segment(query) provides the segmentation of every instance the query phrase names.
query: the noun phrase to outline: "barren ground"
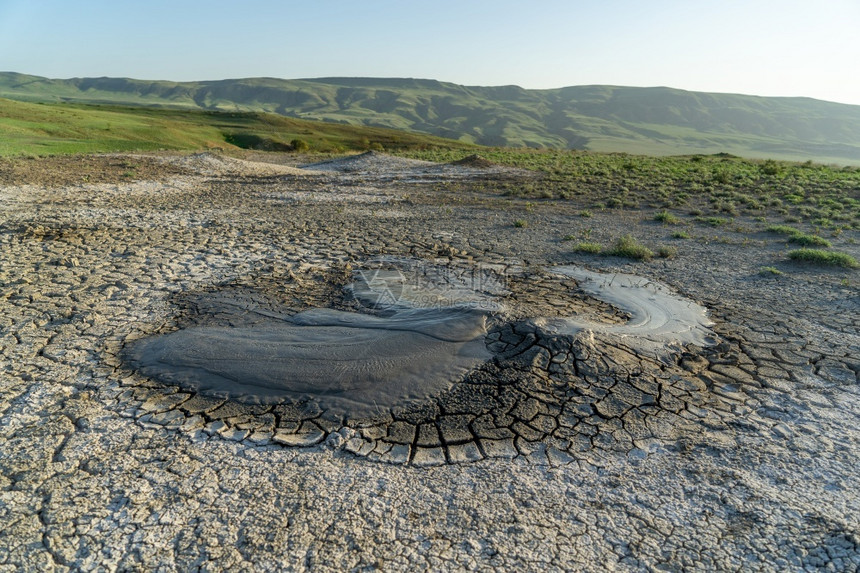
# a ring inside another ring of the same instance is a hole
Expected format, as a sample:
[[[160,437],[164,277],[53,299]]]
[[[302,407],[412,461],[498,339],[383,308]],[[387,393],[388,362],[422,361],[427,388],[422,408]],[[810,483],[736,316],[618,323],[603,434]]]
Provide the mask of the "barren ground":
[[[492,194],[493,181],[530,176],[483,165],[435,167],[373,155],[354,161],[349,169],[316,165],[316,173],[201,156],[184,158],[100,157],[0,162],[0,570],[313,570],[432,569],[529,570],[823,569],[848,572],[860,568],[860,303],[858,271],[830,270],[784,262],[785,242],[726,228],[693,229],[676,257],[647,263],[572,253],[566,234],[607,242],[629,231],[646,242],[668,245],[670,230],[637,211],[603,211],[585,219],[574,201],[519,201]],[[246,326],[320,306],[354,312],[356,303],[343,290],[357,268],[378,268],[382,260],[417,266],[453,280],[479,269],[503,278],[505,312],[490,322],[487,344],[494,358],[443,392],[414,405],[358,419],[328,417],[311,403],[243,404],[145,378],[124,361],[124,348],[134,340],[195,325]],[[689,346],[662,362],[599,332],[592,341],[543,333],[528,318],[578,316],[613,325],[627,320],[623,312],[584,294],[573,280],[546,271],[559,263],[645,276],[708,308],[717,345]],[[482,192],[447,191],[446,181],[481,181]],[[847,232],[838,247],[858,257],[857,232]],[[776,263],[788,273],[762,276],[759,268]]]

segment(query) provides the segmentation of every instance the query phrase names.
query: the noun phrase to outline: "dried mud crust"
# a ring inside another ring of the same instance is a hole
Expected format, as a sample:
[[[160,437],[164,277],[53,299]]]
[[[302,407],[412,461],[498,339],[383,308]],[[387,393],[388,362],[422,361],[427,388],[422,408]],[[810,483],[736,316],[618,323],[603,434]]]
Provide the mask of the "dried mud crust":
[[[524,205],[480,191],[455,204],[443,189],[400,181],[367,181],[379,194],[410,198],[378,209],[351,203],[345,190],[340,203],[272,200],[271,193],[286,190],[331,193],[330,177],[222,178],[171,172],[159,180],[79,183],[46,186],[34,178],[0,186],[0,310],[0,566],[11,570],[138,569],[282,569],[298,563],[313,569],[408,568],[534,569],[538,567],[646,569],[855,569],[860,565],[858,435],[860,424],[860,305],[853,275],[799,266],[782,278],[760,277],[759,267],[783,256],[784,244],[740,240],[731,230],[708,230],[708,240],[683,242],[676,259],[645,264],[579,255],[558,238],[577,231],[583,205],[552,201],[526,212]],[[253,315],[213,303],[221,293],[271,311],[296,312],[322,304],[351,310],[342,288],[358,264],[379,255],[448,262],[460,268],[490,263],[509,269],[510,314],[490,329],[494,360],[424,406],[378,419],[334,423],[297,405],[251,406],[187,394],[126,370],[118,355],[127,340],[206,321],[253,320]],[[624,316],[577,295],[574,284],[536,271],[554,264],[583,264],[600,271],[622,270],[664,282],[709,308],[721,344],[706,349],[690,348],[668,363],[637,355],[613,339],[554,337],[532,330],[525,318],[556,309],[559,316],[588,309],[606,322],[624,321]],[[587,220],[593,239],[605,243],[635,228],[644,241],[664,241],[667,231],[644,216],[607,211]],[[512,219],[528,217],[528,228],[513,228]]]
[[[116,396],[123,415],[134,417],[139,423],[266,444],[306,447],[324,443],[327,447],[386,462],[425,465],[468,462],[490,457],[512,458],[522,456],[540,463],[566,464],[587,452],[592,460],[600,451],[644,456],[651,450],[706,438],[726,446],[735,444],[733,425],[751,423],[745,419],[761,404],[750,392],[770,384],[758,372],[759,366],[772,375],[772,363],[752,360],[743,352],[740,342],[723,342],[714,348],[691,347],[668,362],[643,354],[608,336],[586,334],[573,337],[548,334],[528,321],[498,321],[491,326],[485,343],[494,353],[493,360],[433,399],[414,406],[385,410],[370,418],[331,417],[311,400],[273,405],[249,404],[159,385],[126,371],[123,383],[128,388]],[[227,308],[209,295],[180,296],[186,309],[177,322],[162,329],[170,332],[179,325],[246,325],[303,309],[306,301],[290,309],[274,304],[258,291],[227,287],[216,292],[234,301],[244,299],[248,304]],[[126,370],[116,346],[106,362]],[[355,303],[341,302],[340,308],[355,310]],[[615,313],[608,320],[621,320]]]

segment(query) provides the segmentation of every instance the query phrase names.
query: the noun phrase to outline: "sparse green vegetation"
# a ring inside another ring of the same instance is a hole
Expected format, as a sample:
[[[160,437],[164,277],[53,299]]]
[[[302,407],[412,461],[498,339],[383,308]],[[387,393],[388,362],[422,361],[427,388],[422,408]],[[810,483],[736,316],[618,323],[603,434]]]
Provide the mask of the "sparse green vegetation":
[[[628,234],[623,236],[616,240],[615,244],[610,248],[604,251],[604,254],[621,257],[625,257],[640,260],[647,261],[652,259],[654,255],[653,251],[638,242],[633,236]]]
[[[610,209],[633,209],[635,205],[650,205],[675,217],[689,213],[700,224],[718,227],[732,224],[731,218],[748,214],[773,219],[776,214],[784,221],[812,224],[817,220],[827,220],[837,228],[860,229],[860,170],[779,162],[779,176],[765,175],[761,169],[762,162],[723,155],[688,157],[653,157],[571,151],[490,149],[481,151],[481,155],[492,162],[539,172],[544,176],[533,181],[502,182],[497,188],[499,193],[513,197],[548,197],[580,201],[591,210]],[[425,151],[405,151],[401,154],[413,158],[444,162],[464,158],[464,151],[438,149]],[[714,168],[731,174],[731,184],[715,185],[711,180]],[[796,205],[785,198],[797,197]],[[613,190],[607,198],[607,189]]]
[[[611,247],[605,248],[600,244],[595,242],[587,241],[578,242],[573,248],[574,251],[587,254],[613,256],[630,258],[638,260],[647,261],[651,260],[656,255],[653,251],[640,243],[632,235],[624,235],[616,240]],[[678,252],[676,248],[669,246],[663,246],[658,249],[657,254],[660,258],[674,258]],[[567,235],[563,240],[575,240],[574,235]]]
[[[672,238],[679,239],[689,239],[690,237],[689,233],[688,233],[684,231],[674,231],[671,235]]]
[[[668,212],[664,210],[658,213],[654,217],[655,220],[667,225],[676,225],[681,223],[681,219],[675,215]]]
[[[573,250],[577,252],[591,254],[599,254],[604,249],[600,244],[592,242],[580,242],[575,245]]]
[[[660,246],[656,254],[661,258],[669,259],[670,258],[674,258],[678,253],[678,249],[674,247],[668,246]]]
[[[308,143],[304,140],[299,138],[295,138],[290,141],[290,145],[292,149],[297,152],[306,152],[310,147]]]
[[[791,236],[802,232],[797,229],[786,225],[772,225],[765,229],[769,232]]]
[[[760,268],[759,274],[763,276],[777,276],[784,275],[784,273],[778,269],[772,266],[765,266]]]
[[[781,165],[772,159],[768,159],[761,164],[761,172],[765,175],[771,176],[775,176],[779,174],[781,170]]]
[[[516,228],[524,228],[528,226],[528,225],[527,221],[520,219],[513,221],[513,226]]]
[[[833,245],[828,240],[819,236],[800,233],[789,237],[788,242],[810,247],[820,247],[829,248]]]
[[[726,225],[732,222],[728,219],[717,217],[697,217],[695,221],[714,227],[718,227]]]
[[[835,266],[849,268],[860,268],[860,263],[853,257],[849,254],[835,251],[828,251],[817,249],[803,248],[789,252],[789,258],[796,261],[827,266]]]
[[[788,242],[798,244],[802,246],[816,247],[823,247],[828,248],[832,246],[830,242],[822,237],[815,235],[810,235],[792,227],[784,225],[772,225],[767,228],[767,231],[788,236]]]

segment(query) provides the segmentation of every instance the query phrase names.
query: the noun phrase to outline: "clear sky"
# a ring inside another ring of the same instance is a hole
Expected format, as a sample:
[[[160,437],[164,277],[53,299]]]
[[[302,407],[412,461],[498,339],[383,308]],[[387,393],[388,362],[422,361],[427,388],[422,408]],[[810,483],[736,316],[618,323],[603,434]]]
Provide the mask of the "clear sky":
[[[404,0],[304,0],[300,1],[222,0],[0,0],[0,70],[61,78],[88,76],[120,76],[144,79],[194,80],[265,76],[293,79],[332,76],[412,77],[435,79],[469,85],[519,85],[530,89],[590,84],[675,87],[684,89],[775,96],[806,96],[860,105],[860,0],[567,0],[435,0],[423,3]]]

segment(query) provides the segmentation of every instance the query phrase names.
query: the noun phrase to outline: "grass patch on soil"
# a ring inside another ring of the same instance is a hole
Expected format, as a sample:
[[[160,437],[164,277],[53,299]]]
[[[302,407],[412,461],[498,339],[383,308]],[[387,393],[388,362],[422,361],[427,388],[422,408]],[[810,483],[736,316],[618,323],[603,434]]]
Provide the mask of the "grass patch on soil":
[[[801,248],[788,253],[789,258],[795,261],[825,266],[833,266],[847,268],[860,268],[860,263],[855,258],[848,254],[836,251],[827,251],[819,249]]]
[[[828,240],[818,236],[801,233],[789,237],[788,242],[808,247],[820,247],[829,248],[833,245]]]
[[[823,247],[828,248],[832,246],[831,242],[821,236],[806,234],[799,230],[789,226],[783,225],[772,225],[767,228],[767,231],[788,236],[788,242],[807,247]]]
[[[725,218],[719,217],[697,217],[695,221],[714,227],[719,227],[727,225],[732,222],[730,220]]]
[[[678,249],[676,247],[668,246],[660,246],[657,252],[657,256],[661,258],[668,259],[676,257],[678,253]]]
[[[801,233],[801,231],[793,227],[785,225],[773,225],[766,227],[768,232],[780,234],[790,236]]]
[[[654,220],[662,223],[668,225],[676,225],[682,223],[681,219],[677,216],[664,210],[658,213],[654,216]]]
[[[624,235],[616,240],[615,244],[611,247],[602,252],[603,254],[620,257],[624,257],[638,260],[649,261],[654,257],[654,252],[650,249],[640,243],[631,235]]]
[[[675,217],[690,213],[701,224],[717,227],[729,226],[732,218],[747,216],[813,224],[833,230],[860,229],[860,168],[805,163],[746,159],[726,154],[662,157],[577,151],[487,148],[479,153],[494,163],[539,172],[541,177],[486,185],[487,192],[513,197],[566,199],[576,202],[580,208],[596,212],[608,209],[636,210],[644,205]],[[418,159],[447,162],[465,157],[463,151],[438,149],[407,151],[399,154]]]
[[[646,262],[652,260],[655,256],[667,259],[674,258],[678,253],[678,249],[670,246],[662,246],[658,248],[656,253],[651,249],[640,243],[632,235],[624,235],[616,240],[612,246],[604,247],[599,243],[588,241],[581,241],[573,246],[573,252],[594,255],[623,257]],[[562,240],[575,240],[574,235],[568,235]]]
[[[603,250],[602,245],[592,242],[581,242],[576,244],[572,249],[576,252],[590,254],[600,254]]]

